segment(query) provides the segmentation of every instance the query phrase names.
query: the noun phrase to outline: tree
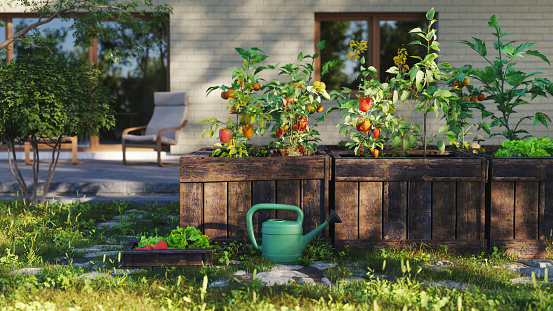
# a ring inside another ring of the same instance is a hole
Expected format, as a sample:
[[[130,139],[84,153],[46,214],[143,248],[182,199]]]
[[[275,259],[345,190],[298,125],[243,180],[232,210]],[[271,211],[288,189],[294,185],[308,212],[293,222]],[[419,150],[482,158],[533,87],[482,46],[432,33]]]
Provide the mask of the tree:
[[[4,50],[15,41],[21,41],[25,46],[44,47],[51,43],[56,37],[45,38],[36,28],[50,22],[55,18],[68,19],[74,19],[74,23],[69,29],[75,30],[75,45],[87,48],[91,46],[93,38],[98,38],[105,41],[111,41],[124,38],[128,46],[132,46],[131,50],[121,50],[115,47],[106,54],[106,58],[118,62],[134,53],[142,51],[146,47],[160,44],[160,39],[152,41],[141,41],[136,38],[141,35],[145,35],[164,27],[172,11],[172,7],[167,4],[154,6],[151,0],[130,0],[126,1],[110,0],[45,0],[41,1],[19,0],[0,0],[1,7],[22,7],[25,13],[33,13],[37,15],[38,21],[15,29],[15,33],[0,44],[0,51]],[[136,36],[125,36],[125,29],[131,29]],[[109,20],[115,20],[116,24],[102,23]]]
[[[98,135],[100,128],[112,127],[115,122],[111,107],[115,100],[109,89],[100,82],[100,71],[94,66],[89,65],[85,60],[47,53],[33,53],[21,56],[10,62],[3,59],[0,63],[0,140],[8,146],[10,169],[23,190],[28,204],[33,205],[38,204],[39,157],[38,152],[34,152],[33,165],[33,192],[32,197],[17,165],[15,153],[15,144],[28,141],[35,151],[38,147],[38,143],[42,138],[50,141],[53,148],[52,156],[45,182],[41,203],[45,202],[48,188],[59,158],[61,137],[68,136]]]

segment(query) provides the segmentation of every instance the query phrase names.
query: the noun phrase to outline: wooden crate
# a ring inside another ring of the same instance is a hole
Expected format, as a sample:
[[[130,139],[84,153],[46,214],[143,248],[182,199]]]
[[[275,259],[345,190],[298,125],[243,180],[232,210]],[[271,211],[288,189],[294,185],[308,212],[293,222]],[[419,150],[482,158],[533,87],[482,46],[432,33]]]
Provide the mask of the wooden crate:
[[[493,245],[507,247],[508,252],[523,258],[547,257],[553,248],[553,158],[548,157],[538,158],[517,158],[493,157],[490,166],[491,176],[488,196],[490,197],[490,238]]]
[[[123,268],[147,268],[181,266],[193,266],[212,265],[212,249],[174,249],[152,250],[137,250],[133,249],[138,245],[138,240],[133,240],[130,244],[129,250],[121,252],[121,260]]]
[[[333,178],[334,208],[344,223],[335,225],[335,244],[339,248],[346,244],[354,248],[389,247],[401,246],[415,243],[440,244],[459,249],[480,249],[485,246],[485,185],[487,173],[487,162],[485,158],[457,152],[451,152],[450,156],[430,157],[394,157],[364,158],[354,157],[352,151],[332,151],[333,165]]]
[[[180,226],[185,227],[189,225],[199,228],[212,239],[225,240],[240,240],[249,239],[246,223],[246,215],[251,206],[260,203],[279,203],[299,206],[305,214],[303,226],[304,232],[309,232],[328,219],[328,202],[331,158],[323,152],[310,156],[293,157],[231,158],[211,157],[210,150],[201,150],[180,158]],[[296,220],[298,215],[289,211],[279,211],[263,210],[255,213],[253,219],[255,236],[260,239],[261,225],[264,221],[274,218]],[[328,228],[323,235],[328,238]]]

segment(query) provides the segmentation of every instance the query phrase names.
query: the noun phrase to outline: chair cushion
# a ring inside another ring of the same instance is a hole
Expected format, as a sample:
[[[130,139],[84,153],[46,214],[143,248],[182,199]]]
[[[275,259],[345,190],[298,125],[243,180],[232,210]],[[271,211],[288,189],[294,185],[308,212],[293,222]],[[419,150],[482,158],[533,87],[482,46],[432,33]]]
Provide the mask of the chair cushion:
[[[157,135],[140,135],[126,134],[122,136],[122,139],[133,143],[141,143],[145,144],[152,143],[156,143],[157,141]],[[176,140],[163,136],[162,137],[162,143],[173,145],[176,144]]]

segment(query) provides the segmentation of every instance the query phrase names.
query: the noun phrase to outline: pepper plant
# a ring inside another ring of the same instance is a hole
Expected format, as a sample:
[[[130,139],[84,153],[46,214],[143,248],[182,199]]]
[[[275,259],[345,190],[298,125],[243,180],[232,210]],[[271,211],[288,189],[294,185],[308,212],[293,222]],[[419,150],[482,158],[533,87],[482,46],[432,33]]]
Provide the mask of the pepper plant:
[[[231,67],[233,83],[229,86],[223,85],[210,87],[207,91],[207,95],[217,89],[222,89],[221,98],[228,101],[227,109],[229,109],[232,117],[228,117],[226,122],[213,118],[199,122],[202,123],[211,123],[210,127],[203,130],[202,137],[207,133],[212,138],[218,130],[220,142],[215,144],[216,148],[213,151],[213,156],[234,157],[245,157],[249,156],[248,152],[249,146],[248,142],[254,134],[261,136],[266,132],[266,122],[270,119],[270,115],[265,113],[265,106],[261,100],[261,96],[257,94],[261,89],[260,80],[258,73],[268,68],[263,66],[253,66],[264,61],[268,56],[263,50],[256,48],[251,48],[247,50],[240,48],[235,48],[244,60],[241,67]]]
[[[501,38],[512,34],[502,32],[498,24],[498,18],[493,14],[487,24],[494,29],[493,36],[497,39],[493,44],[493,49],[497,52],[495,58],[489,57],[486,43],[480,39],[473,37],[474,42],[462,40],[457,42],[466,45],[483,57],[489,65],[481,69],[472,69],[467,71],[467,75],[483,83],[483,93],[487,94],[487,99],[495,103],[497,112],[482,104],[475,105],[482,112],[482,118],[491,118],[490,125],[483,121],[482,128],[492,137],[498,135],[503,136],[509,140],[517,140],[529,137],[528,132],[521,127],[523,121],[531,119],[534,125],[541,124],[547,126],[551,119],[545,114],[541,112],[536,112],[532,115],[520,117],[517,121],[513,116],[518,106],[527,104],[538,96],[546,97],[553,94],[553,86],[550,80],[535,76],[543,73],[536,71],[527,73],[515,68],[517,58],[522,58],[526,55],[536,56],[549,65],[550,63],[546,56],[535,50],[527,50],[539,43],[525,42],[518,45],[516,41],[503,42]],[[490,132],[493,127],[498,127],[501,132]]]
[[[335,91],[328,93],[324,82],[316,81],[312,83],[314,68],[314,62],[318,55],[304,55],[300,53],[297,58],[300,63],[290,63],[282,66],[274,66],[270,68],[279,70],[279,75],[287,76],[286,82],[275,80],[265,85],[266,89],[265,99],[270,107],[269,113],[274,123],[272,130],[276,133],[271,135],[275,140],[271,142],[268,146],[280,149],[282,154],[294,156],[314,153],[317,149],[317,145],[319,132],[315,129],[317,122],[309,127],[309,118],[312,114],[323,111],[322,98],[333,100],[335,96]],[[321,78],[332,67],[340,61],[330,61],[322,65]],[[317,46],[318,50],[323,50],[326,42],[322,41]],[[300,62],[305,60],[311,60],[305,64]]]

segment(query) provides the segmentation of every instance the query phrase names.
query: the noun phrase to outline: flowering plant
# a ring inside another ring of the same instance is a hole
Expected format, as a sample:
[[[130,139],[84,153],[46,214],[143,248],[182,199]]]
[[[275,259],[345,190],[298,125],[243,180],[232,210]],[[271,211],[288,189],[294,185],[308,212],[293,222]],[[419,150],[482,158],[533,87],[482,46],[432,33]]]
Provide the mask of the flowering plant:
[[[266,108],[261,100],[262,96],[255,93],[262,89],[257,74],[269,67],[259,66],[253,66],[263,61],[268,57],[264,51],[257,48],[253,48],[246,50],[237,47],[236,50],[244,59],[242,67],[233,67],[228,69],[233,70],[232,77],[233,81],[230,86],[223,85],[210,87],[207,91],[207,95],[218,88],[222,90],[221,97],[229,102],[227,108],[230,109],[233,118],[229,117],[226,122],[221,121],[216,118],[201,121],[200,123],[211,123],[210,127],[202,131],[202,138],[207,132],[212,138],[218,129],[220,143],[215,143],[216,148],[213,151],[213,156],[236,157],[245,157],[249,156],[248,151],[249,147],[248,142],[254,134],[262,136],[266,130],[266,123],[271,117],[264,112]]]

